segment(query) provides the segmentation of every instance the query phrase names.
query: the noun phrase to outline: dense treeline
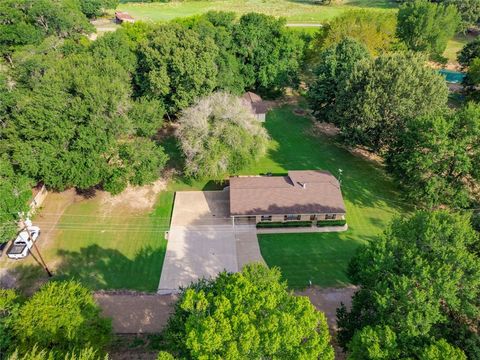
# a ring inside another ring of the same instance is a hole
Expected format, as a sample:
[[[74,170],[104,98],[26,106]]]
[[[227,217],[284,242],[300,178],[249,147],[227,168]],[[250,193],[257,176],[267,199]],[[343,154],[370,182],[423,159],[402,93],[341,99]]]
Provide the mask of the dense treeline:
[[[478,330],[480,311],[478,300],[480,295],[480,278],[479,237],[470,224],[468,217],[443,211],[427,212],[420,211],[406,218],[395,220],[382,236],[360,249],[351,261],[348,271],[351,281],[360,286],[353,298],[352,308],[348,311],[344,306],[337,311],[340,344],[349,351],[349,359],[467,359],[478,359],[480,355],[480,344]]]
[[[253,13],[238,17],[230,13],[209,13],[199,17],[159,25],[139,23],[125,27],[91,42],[84,35],[92,30],[86,16],[96,16],[82,13],[85,7],[97,4],[96,11],[116,4],[110,1],[43,0],[38,2],[10,0],[0,5],[0,49],[6,61],[0,75],[0,151],[6,168],[0,189],[6,189],[8,200],[1,219],[13,225],[1,231],[3,241],[8,239],[19,211],[17,195],[7,189],[15,187],[23,194],[31,183],[42,182],[48,187],[57,190],[73,187],[84,189],[99,186],[116,195],[129,184],[142,185],[157,179],[168,158],[155,136],[165,117],[172,120],[197,100],[217,90],[223,90],[238,95],[249,89],[268,94],[280,93],[284,87],[297,84],[305,46],[301,37],[286,28],[284,20]],[[24,178],[31,181],[17,181]]]
[[[419,0],[406,2],[399,10],[396,30],[392,32],[392,20],[363,25],[362,19],[368,16],[360,12],[350,12],[336,19],[314,39],[315,46],[310,48],[308,59],[313,66],[307,96],[314,115],[318,120],[332,123],[340,128],[342,137],[348,144],[364,146],[386,158],[388,169],[403,188],[408,199],[414,201],[416,206],[434,208],[444,205],[466,208],[480,202],[478,190],[480,157],[478,151],[480,120],[480,106],[474,104],[466,105],[464,109],[452,110],[448,108],[448,89],[444,78],[426,63],[429,58],[438,58],[445,49],[446,43],[455,33],[459,20],[456,7],[451,4],[437,4]],[[464,83],[468,100],[477,100],[480,77],[479,39],[465,46],[459,55],[459,62],[468,71]]]

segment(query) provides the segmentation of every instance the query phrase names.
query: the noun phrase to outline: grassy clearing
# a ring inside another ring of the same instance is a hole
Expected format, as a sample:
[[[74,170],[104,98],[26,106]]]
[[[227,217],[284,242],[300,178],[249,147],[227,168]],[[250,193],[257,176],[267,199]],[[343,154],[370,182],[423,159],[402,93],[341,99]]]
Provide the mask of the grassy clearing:
[[[453,39],[449,40],[448,44],[443,56],[448,59],[448,63],[457,64],[457,55],[459,51],[463,48],[463,46],[475,39],[475,36],[467,34],[457,34]]]
[[[334,4],[326,6],[315,4],[307,0],[218,0],[216,1],[189,1],[162,3],[134,3],[124,2],[118,6],[118,10],[128,12],[136,19],[148,21],[167,21],[176,18],[196,15],[204,13],[208,11],[231,11],[241,14],[249,12],[257,12],[280,17],[286,17],[289,22],[294,23],[308,23],[323,22],[333,18],[350,9],[367,8],[391,11],[397,7],[395,1],[387,0],[351,0],[343,1],[342,4]]]

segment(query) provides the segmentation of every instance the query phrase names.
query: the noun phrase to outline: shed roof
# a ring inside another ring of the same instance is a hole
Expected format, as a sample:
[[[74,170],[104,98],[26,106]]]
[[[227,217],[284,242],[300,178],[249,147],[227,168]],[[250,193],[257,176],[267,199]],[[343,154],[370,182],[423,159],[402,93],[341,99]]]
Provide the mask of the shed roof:
[[[267,102],[263,101],[261,97],[258,95],[252,92],[246,92],[242,97],[243,100],[252,108],[252,112],[257,115],[258,114],[266,114],[269,109]]]
[[[230,212],[232,216],[241,215],[315,214],[322,213],[346,213],[345,207],[338,180],[330,172],[317,170],[308,170],[304,171],[289,171],[287,176],[262,176],[230,177]]]
[[[132,16],[125,12],[116,11],[115,14],[116,18],[123,21],[128,20],[134,20]]]

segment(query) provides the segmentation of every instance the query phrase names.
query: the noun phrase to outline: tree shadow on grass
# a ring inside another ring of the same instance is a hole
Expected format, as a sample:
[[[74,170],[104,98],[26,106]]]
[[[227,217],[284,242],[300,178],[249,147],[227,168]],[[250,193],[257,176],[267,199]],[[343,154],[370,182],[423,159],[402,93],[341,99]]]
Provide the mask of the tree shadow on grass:
[[[314,135],[311,129],[312,123],[309,118],[296,115],[292,112],[293,106],[285,106],[269,113],[266,123],[266,127],[272,140],[279,145],[270,149],[268,155],[273,161],[288,170],[327,170],[337,177],[341,177],[342,189],[345,199],[354,204],[369,207],[389,207],[401,212],[406,206],[401,202],[399,190],[383,168],[352,154],[347,150],[335,144],[333,140],[325,136]],[[339,168],[343,171],[341,176]]]
[[[61,279],[76,279],[90,288],[95,289],[127,289],[152,292],[157,290],[165,252],[163,248],[144,247],[131,259],[127,257],[119,251],[114,249],[106,249],[94,244],[76,251],[60,250],[58,253],[62,260],[61,264],[56,271],[56,278]]]

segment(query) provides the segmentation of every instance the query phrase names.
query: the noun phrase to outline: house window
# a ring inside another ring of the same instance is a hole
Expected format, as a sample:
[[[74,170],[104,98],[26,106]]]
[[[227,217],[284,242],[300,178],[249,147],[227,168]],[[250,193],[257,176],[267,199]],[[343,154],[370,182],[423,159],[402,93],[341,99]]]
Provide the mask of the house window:
[[[289,215],[285,215],[284,218],[285,221],[295,221],[300,220],[301,216],[300,215],[296,215],[290,214]]]
[[[310,215],[310,221],[315,221],[317,217],[316,215]]]
[[[332,220],[336,219],[336,214],[326,214],[325,217],[326,220]]]
[[[261,221],[270,221],[272,220],[272,216],[270,215],[266,216],[268,215],[262,215],[261,217]]]

